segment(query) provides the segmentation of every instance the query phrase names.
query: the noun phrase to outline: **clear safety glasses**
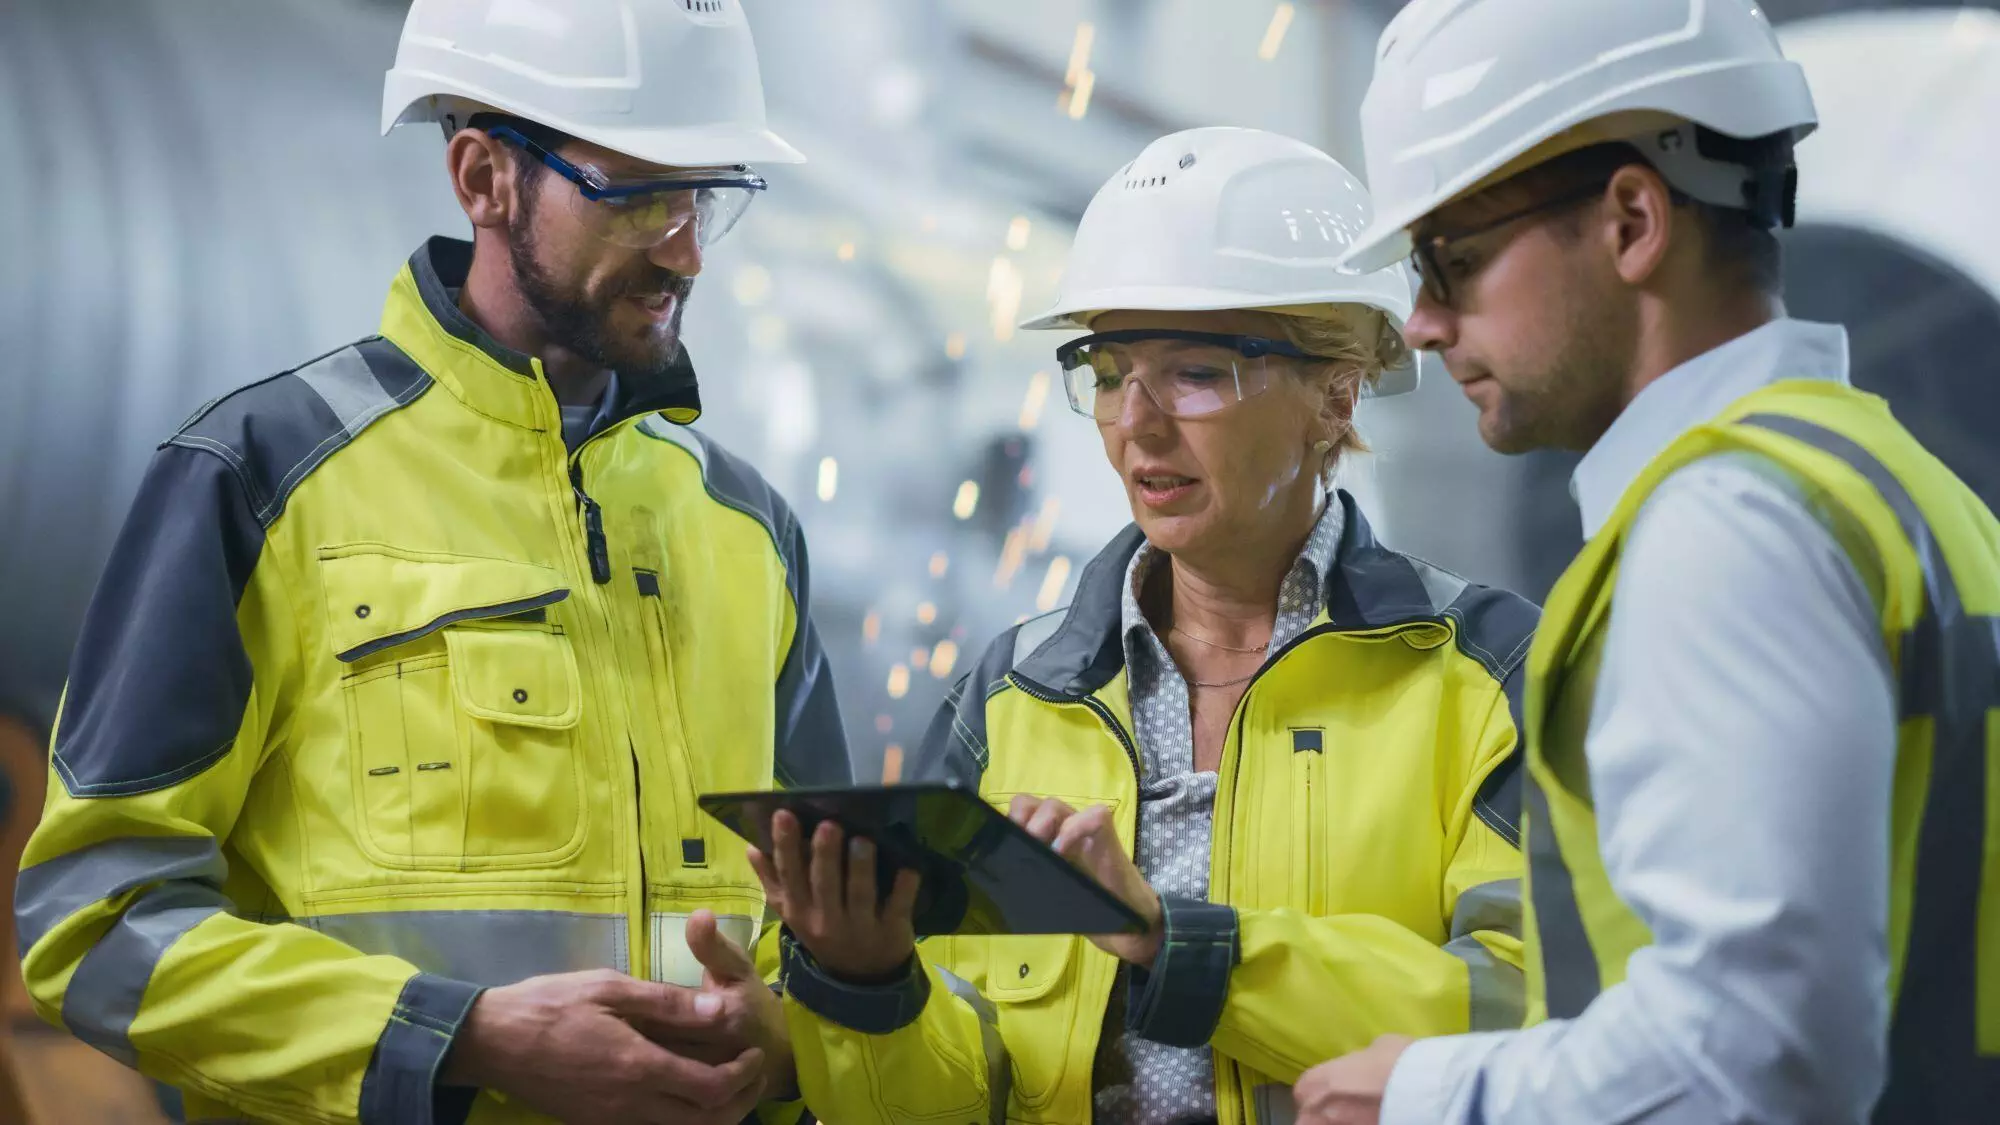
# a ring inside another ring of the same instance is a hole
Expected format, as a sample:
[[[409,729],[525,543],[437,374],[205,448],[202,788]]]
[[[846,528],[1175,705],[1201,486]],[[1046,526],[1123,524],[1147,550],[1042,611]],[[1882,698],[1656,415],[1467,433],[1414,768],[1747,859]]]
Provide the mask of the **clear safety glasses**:
[[[569,198],[574,215],[602,240],[630,249],[646,251],[672,238],[693,222],[697,244],[706,249],[728,232],[767,183],[745,166],[697,169],[617,182],[593,165],[573,163],[552,152],[508,125],[488,127],[487,134],[521,147],[577,188]]]
[[[1268,389],[1272,376],[1271,356],[1309,360],[1309,354],[1288,343],[1256,336],[1159,329],[1136,329],[1092,334],[1066,343],[1056,350],[1069,402],[1075,412],[1105,425],[1121,417],[1129,389],[1137,384],[1165,414],[1183,418],[1211,415]]]

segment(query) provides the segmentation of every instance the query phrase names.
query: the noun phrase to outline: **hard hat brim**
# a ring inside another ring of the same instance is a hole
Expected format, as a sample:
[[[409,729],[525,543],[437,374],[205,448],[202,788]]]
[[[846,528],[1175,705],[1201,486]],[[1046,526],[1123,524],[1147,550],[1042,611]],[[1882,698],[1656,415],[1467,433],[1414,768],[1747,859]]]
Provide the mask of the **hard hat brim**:
[[[665,167],[698,167],[743,164],[802,164],[807,157],[769,129],[726,124],[695,128],[627,129],[596,127],[519,107],[485,91],[467,89],[423,75],[407,76],[392,71],[388,78],[393,95],[397,85],[426,91],[404,103],[401,111],[383,114],[383,135],[402,125],[438,122],[434,98],[458,99],[524,118],[638,160]],[[401,96],[392,96],[387,105],[403,101]]]
[[[1019,323],[1020,330],[1087,329],[1088,324],[1077,318],[1113,310],[1188,312],[1270,309],[1277,306],[1269,295],[1221,289],[1199,289],[1176,286],[1157,286],[1095,290],[1077,294],[1039,316]],[[1356,285],[1288,295],[1283,305],[1357,304],[1380,309],[1400,325],[1411,311],[1407,301],[1400,306],[1384,299],[1384,293]]]

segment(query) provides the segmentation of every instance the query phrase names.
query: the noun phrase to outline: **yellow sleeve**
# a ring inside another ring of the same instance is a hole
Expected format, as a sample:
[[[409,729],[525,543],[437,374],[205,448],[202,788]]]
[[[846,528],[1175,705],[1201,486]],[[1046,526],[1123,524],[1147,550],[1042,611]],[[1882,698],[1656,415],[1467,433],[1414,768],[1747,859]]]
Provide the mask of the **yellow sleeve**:
[[[170,446],[156,456],[85,621],[52,750],[49,794],[41,822],[25,850],[15,903],[23,973],[38,1013],[107,1054],[207,1102],[273,1122],[419,1123],[462,1120],[474,1091],[434,1091],[433,1076],[477,990],[474,985],[423,975],[401,959],[365,955],[306,927],[244,918],[225,893],[225,843],[282,724],[287,677],[295,675],[297,644],[285,591],[262,554],[263,530],[226,460],[212,453]]]
[[[880,986],[851,986],[826,975],[803,948],[787,941],[785,987],[787,1016],[805,1103],[819,1120],[849,1125],[1004,1122],[1009,1064],[999,1036],[996,1010],[979,992],[984,980],[964,978],[942,967],[954,938],[933,938],[923,941],[903,978]]]

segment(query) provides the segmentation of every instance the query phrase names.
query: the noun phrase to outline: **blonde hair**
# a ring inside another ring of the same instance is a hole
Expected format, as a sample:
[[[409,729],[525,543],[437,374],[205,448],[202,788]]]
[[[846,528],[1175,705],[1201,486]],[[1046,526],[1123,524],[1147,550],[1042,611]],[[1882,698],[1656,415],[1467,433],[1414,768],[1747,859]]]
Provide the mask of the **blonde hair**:
[[[1326,474],[1330,480],[1341,456],[1370,450],[1352,423],[1352,410],[1364,387],[1372,385],[1387,370],[1411,362],[1411,353],[1395,326],[1382,311],[1364,305],[1342,304],[1315,307],[1309,315],[1300,315],[1304,310],[1272,310],[1282,339],[1315,358],[1306,364],[1311,372],[1331,371],[1333,392],[1347,402],[1349,423],[1328,459]]]

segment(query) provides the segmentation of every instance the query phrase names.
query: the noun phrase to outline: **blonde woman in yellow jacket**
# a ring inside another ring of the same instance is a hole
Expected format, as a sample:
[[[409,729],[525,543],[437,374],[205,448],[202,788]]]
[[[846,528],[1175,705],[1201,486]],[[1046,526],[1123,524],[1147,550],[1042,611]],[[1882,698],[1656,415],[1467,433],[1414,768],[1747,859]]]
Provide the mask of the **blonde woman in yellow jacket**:
[[[914,759],[913,777],[962,779],[1082,865],[1149,919],[1147,934],[1115,937],[938,937],[913,945],[907,872],[878,908],[870,847],[826,826],[808,842],[782,813],[770,854],[751,858],[784,922],[784,990],[800,1085],[813,1114],[835,1124],[1000,1121],[1161,1125],[1290,1121],[1290,1084],[1307,1067],[1388,1034],[1429,1035],[1520,1024],[1517,740],[1519,668],[1537,613],[1519,597],[1478,587],[1379,544],[1350,497],[1325,486],[1342,452],[1360,447],[1351,423],[1358,394],[1408,391],[1416,382],[1399,334],[1412,292],[1401,268],[1357,278],[1331,268],[1371,210],[1362,187],[1331,158],[1299,142],[1247,129],[1199,129],[1158,140],[1100,191],[1080,225],[1061,304],[1029,327],[1089,330],[1059,350],[1071,406],[1097,424],[1136,518],[1085,570],[1072,606],[1004,633],[953,692]]]

